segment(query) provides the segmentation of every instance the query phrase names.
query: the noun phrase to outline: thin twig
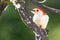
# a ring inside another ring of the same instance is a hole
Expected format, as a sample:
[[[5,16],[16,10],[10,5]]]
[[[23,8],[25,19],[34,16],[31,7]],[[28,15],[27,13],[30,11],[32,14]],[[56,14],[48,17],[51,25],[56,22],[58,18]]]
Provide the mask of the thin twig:
[[[50,12],[54,12],[60,14],[60,10],[50,7],[47,6],[42,3],[38,2],[37,0],[35,1],[36,0],[31,0],[32,2],[33,3],[39,6],[40,7],[41,7],[46,10]]]

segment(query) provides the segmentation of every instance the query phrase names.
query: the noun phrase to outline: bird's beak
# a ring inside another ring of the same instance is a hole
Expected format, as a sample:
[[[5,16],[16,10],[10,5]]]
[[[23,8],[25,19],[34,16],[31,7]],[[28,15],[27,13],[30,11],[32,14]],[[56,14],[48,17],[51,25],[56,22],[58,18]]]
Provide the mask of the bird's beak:
[[[34,12],[35,10],[28,8],[29,11],[34,14]]]
[[[32,9],[28,8],[29,11],[35,11]]]

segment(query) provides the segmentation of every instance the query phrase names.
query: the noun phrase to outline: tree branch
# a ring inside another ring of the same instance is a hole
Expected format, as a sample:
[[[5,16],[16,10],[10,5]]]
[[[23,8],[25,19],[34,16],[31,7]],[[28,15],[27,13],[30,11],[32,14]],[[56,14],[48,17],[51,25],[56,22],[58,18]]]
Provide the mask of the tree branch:
[[[4,3],[0,4],[0,14],[1,16],[4,9],[7,5],[7,3],[3,2]]]
[[[47,6],[42,3],[37,1],[38,0],[31,0],[32,2],[33,3],[39,6],[39,7],[43,7],[41,8],[45,9],[50,12],[54,12],[60,14],[60,10],[50,7]]]
[[[29,26],[28,27],[32,29],[32,31],[34,31],[38,34],[40,35],[41,39],[42,40],[46,40],[46,36],[40,28],[32,21],[32,17],[30,16],[28,11],[26,7],[25,6],[25,2],[21,2],[20,5],[21,3],[21,7],[19,9],[19,14],[21,18],[24,22],[25,23]]]

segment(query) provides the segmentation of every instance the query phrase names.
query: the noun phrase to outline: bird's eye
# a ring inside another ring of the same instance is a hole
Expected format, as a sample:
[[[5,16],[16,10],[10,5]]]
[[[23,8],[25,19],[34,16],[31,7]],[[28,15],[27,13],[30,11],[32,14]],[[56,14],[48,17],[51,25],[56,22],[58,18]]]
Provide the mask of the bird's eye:
[[[38,9],[37,12],[39,11]]]

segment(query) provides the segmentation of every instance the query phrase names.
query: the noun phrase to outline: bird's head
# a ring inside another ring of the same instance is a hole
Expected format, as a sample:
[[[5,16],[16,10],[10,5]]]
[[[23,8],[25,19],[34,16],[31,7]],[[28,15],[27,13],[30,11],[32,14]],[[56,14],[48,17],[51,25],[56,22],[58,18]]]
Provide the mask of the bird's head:
[[[41,8],[35,8],[31,11],[33,14],[42,15],[46,15],[46,12]]]

